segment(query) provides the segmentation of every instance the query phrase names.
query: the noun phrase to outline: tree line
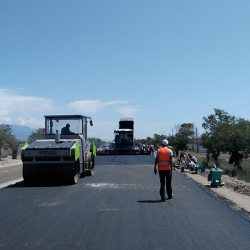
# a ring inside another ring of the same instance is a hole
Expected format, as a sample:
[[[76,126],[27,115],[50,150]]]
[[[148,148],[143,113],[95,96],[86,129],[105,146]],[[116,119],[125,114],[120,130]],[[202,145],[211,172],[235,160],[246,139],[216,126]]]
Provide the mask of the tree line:
[[[173,147],[173,149],[177,156],[179,155],[179,151],[185,151],[187,148],[187,144],[192,143],[194,143],[195,139],[195,127],[193,123],[184,123],[180,125],[176,125],[175,130],[176,128],[176,132],[174,135],[170,135],[166,136],[167,135],[162,135],[154,134],[153,138],[149,137],[148,138],[139,140],[139,143],[142,144],[153,145],[154,147],[161,146],[162,140],[167,139],[169,143],[169,145]]]
[[[176,133],[173,135],[162,135],[154,134],[153,138],[148,137],[145,139],[140,140],[140,143],[144,143],[149,145],[160,146],[163,139],[168,139],[169,143],[173,148],[177,156],[178,156],[179,151],[183,151],[187,150],[187,144],[192,143],[192,144],[196,143],[206,148],[207,165],[211,156],[217,166],[219,164],[218,159],[221,153],[229,153],[230,155],[229,163],[241,170],[242,169],[241,164],[243,158],[248,158],[250,151],[250,121],[245,119],[229,115],[226,111],[219,109],[214,109],[214,113],[206,117],[203,117],[203,121],[202,126],[205,131],[199,138],[196,136],[194,123],[185,123],[176,126]]]
[[[155,134],[152,138],[148,137],[145,139],[140,139],[138,143],[157,146],[161,146],[162,139],[168,139],[169,143],[173,148],[178,157],[179,151],[185,151],[187,148],[187,144],[192,143],[192,144],[196,143],[207,149],[207,164],[211,156],[218,166],[218,158],[222,152],[231,154],[229,162],[230,163],[241,169],[241,163],[243,158],[248,158],[250,151],[250,121],[245,119],[229,115],[226,111],[218,109],[214,109],[214,113],[206,117],[203,117],[203,122],[202,127],[204,128],[205,132],[198,138],[195,132],[196,129],[194,123],[185,123],[175,126],[176,133],[168,136]],[[13,160],[17,157],[19,142],[12,133],[11,125],[1,124],[0,127],[0,160],[1,158],[1,148],[10,148],[12,153],[11,153]],[[44,139],[44,128],[39,128],[28,137],[28,144],[38,139]],[[101,147],[105,142],[98,138],[87,138],[91,141],[94,141],[97,147]]]

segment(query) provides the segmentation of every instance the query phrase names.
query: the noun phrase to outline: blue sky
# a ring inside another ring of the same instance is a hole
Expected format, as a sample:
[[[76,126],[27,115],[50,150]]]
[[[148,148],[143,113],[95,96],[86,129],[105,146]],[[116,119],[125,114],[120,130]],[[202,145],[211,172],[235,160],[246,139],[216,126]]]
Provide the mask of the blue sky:
[[[135,118],[135,138],[152,137],[154,133],[168,135],[175,131],[175,126],[184,123],[194,123],[200,135],[202,131],[202,118],[214,113],[213,108],[222,109],[235,116],[250,119],[250,66],[250,1],[212,0],[135,0],[98,0],[79,1],[59,0],[27,1],[1,0],[0,5],[0,123],[22,125],[37,128],[44,126],[44,115],[57,114],[79,114],[93,117],[94,126],[89,129],[89,135],[106,140],[113,140],[113,130],[118,128],[118,119],[123,118]]]

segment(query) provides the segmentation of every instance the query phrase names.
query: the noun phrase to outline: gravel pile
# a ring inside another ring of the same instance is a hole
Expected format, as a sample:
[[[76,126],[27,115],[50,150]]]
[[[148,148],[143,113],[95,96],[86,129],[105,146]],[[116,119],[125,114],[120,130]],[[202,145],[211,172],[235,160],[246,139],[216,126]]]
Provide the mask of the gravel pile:
[[[236,192],[241,194],[250,196],[250,183],[245,182],[237,179],[238,178],[231,177],[227,175],[222,175],[222,180],[225,184],[224,185],[229,188],[234,190]]]

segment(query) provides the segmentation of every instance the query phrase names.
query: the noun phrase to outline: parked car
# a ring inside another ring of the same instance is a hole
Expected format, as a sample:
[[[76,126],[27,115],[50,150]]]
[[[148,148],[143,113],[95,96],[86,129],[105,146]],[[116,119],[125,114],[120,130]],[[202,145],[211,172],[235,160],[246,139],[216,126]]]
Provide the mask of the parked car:
[[[108,146],[107,145],[103,145],[102,147],[102,151],[104,151],[108,150]]]
[[[114,150],[115,144],[116,143],[112,142],[110,144],[109,142],[108,149],[109,150]]]

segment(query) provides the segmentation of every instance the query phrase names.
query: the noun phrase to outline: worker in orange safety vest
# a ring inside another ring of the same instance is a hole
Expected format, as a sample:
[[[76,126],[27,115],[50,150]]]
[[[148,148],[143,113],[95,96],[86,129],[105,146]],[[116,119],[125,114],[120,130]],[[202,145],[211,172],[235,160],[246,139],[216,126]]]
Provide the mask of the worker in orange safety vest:
[[[165,138],[162,142],[162,147],[157,151],[156,156],[154,168],[154,173],[157,174],[157,170],[156,166],[158,165],[158,169],[160,180],[160,184],[161,184],[160,188],[160,192],[161,200],[162,201],[164,202],[166,198],[165,195],[165,186],[166,184],[166,188],[168,199],[171,199],[173,196],[171,183],[172,179],[172,160],[173,154],[172,150],[167,147],[168,146],[168,142]]]

